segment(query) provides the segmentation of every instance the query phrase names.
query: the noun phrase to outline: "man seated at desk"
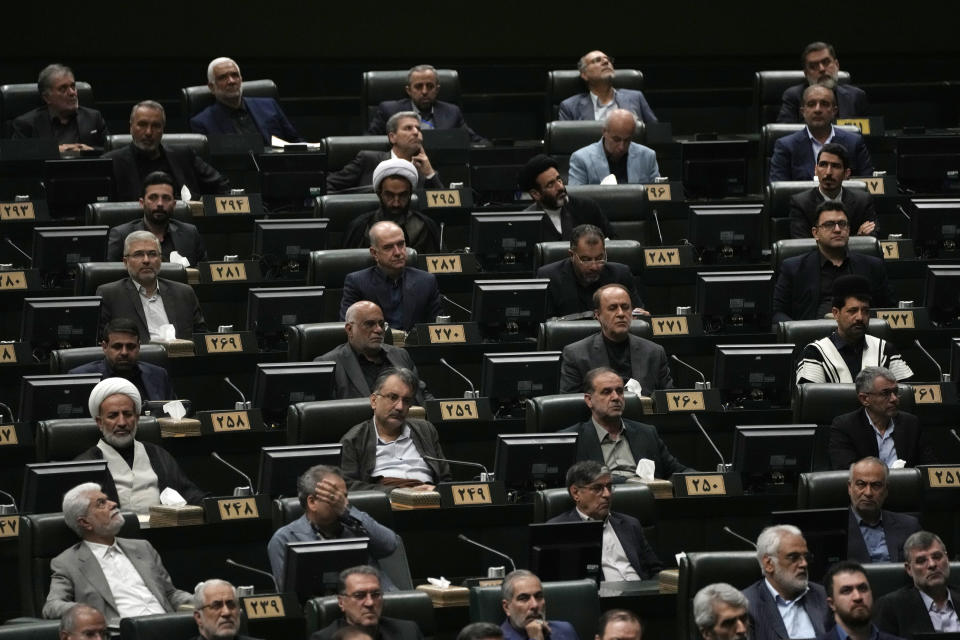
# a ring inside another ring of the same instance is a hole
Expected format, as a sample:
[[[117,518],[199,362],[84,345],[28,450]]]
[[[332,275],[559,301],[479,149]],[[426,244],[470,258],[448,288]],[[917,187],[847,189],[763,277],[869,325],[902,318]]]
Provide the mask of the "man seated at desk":
[[[636,115],[625,109],[613,109],[604,120],[601,140],[576,150],[570,157],[568,185],[607,184],[611,175],[614,179],[612,184],[641,184],[652,183],[660,175],[655,153],[653,149],[632,141],[636,128]]]
[[[242,613],[236,587],[228,581],[214,578],[197,584],[194,593],[194,618],[198,627],[198,635],[190,640],[258,640],[253,638],[239,634]]]
[[[543,226],[543,241],[569,240],[574,227],[583,224],[591,224],[601,229],[605,237],[612,238],[617,237],[607,218],[595,200],[581,196],[576,197],[570,196],[564,186],[564,181],[559,172],[557,162],[550,156],[539,154],[530,159],[521,169],[518,175],[518,184],[520,189],[527,192],[534,201],[525,211],[540,211],[544,213]]]
[[[373,640],[423,640],[423,636],[417,624],[412,621],[383,616],[383,589],[381,585],[382,574],[374,567],[362,565],[343,570],[339,576],[337,592],[337,603],[344,616],[335,620],[327,626],[313,633],[308,640],[348,640],[351,636],[336,635],[342,630],[351,626],[361,629]]]
[[[834,47],[828,43],[819,41],[808,44],[804,49],[801,57],[806,83],[797,84],[786,89],[782,96],[782,104],[777,119],[778,123],[801,123],[800,113],[802,92],[809,86],[820,84],[834,89],[837,95],[838,117],[843,118],[865,117],[869,110],[867,96],[863,90],[850,84],[839,84],[839,61]]]
[[[593,460],[584,460],[576,463],[568,469],[565,481],[576,506],[569,511],[551,518],[548,523],[565,522],[604,521],[601,562],[604,582],[638,581],[651,578],[662,570],[663,566],[653,549],[645,538],[640,522],[635,518],[626,514],[611,511],[611,502],[613,494],[613,483],[610,471],[600,463]]]
[[[693,602],[693,617],[702,640],[747,640],[751,638],[747,598],[737,589],[726,583],[714,583],[701,588],[695,595]]]
[[[558,116],[559,120],[603,120],[610,110],[619,108],[627,110],[636,115],[637,119],[646,123],[656,123],[657,119],[641,91],[630,89],[616,89],[613,85],[615,73],[613,58],[598,50],[594,50],[583,55],[578,61],[577,67],[581,78],[587,86],[588,92],[577,94],[564,99],[559,105]]]
[[[507,619],[501,624],[504,640],[579,640],[576,632],[570,622],[546,619],[546,602],[541,581],[536,575],[527,570],[520,569],[513,571],[506,575],[501,586],[502,604]]]
[[[848,492],[850,499],[850,515],[848,527],[848,544],[847,559],[863,563],[884,562],[902,562],[904,558],[903,546],[906,540],[914,533],[921,530],[919,522],[914,516],[887,511],[882,508],[888,494],[888,468],[879,458],[866,457],[851,465],[848,483]]]

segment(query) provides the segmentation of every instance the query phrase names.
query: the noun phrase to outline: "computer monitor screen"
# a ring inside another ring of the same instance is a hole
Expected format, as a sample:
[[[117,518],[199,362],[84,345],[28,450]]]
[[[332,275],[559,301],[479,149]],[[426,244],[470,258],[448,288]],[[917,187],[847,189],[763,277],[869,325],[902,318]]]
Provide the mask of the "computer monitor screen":
[[[720,391],[722,402],[726,408],[770,409],[790,407],[794,376],[793,344],[745,344],[729,345],[716,345],[714,363],[713,386]]]
[[[309,362],[261,363],[257,365],[253,390],[253,406],[261,409],[264,422],[272,426],[284,425],[288,406],[294,403],[333,399],[335,362]]]
[[[502,342],[510,342],[536,339],[539,325],[546,317],[548,279],[518,279],[516,280],[475,280],[473,293],[471,320],[478,323],[482,337],[485,341]]]
[[[117,501],[117,492],[106,462],[102,460],[85,461],[30,463],[25,465],[24,479],[20,507],[21,513],[53,513],[62,511],[63,495],[73,487],[86,482],[95,482],[101,485],[102,490],[112,501]]]
[[[335,594],[340,572],[345,569],[369,563],[368,546],[369,538],[345,538],[341,539],[287,543],[285,551],[285,570],[283,584],[279,585],[284,593],[295,593],[301,604],[312,598]]]
[[[259,465],[259,492],[274,497],[298,495],[297,484],[299,477],[314,465],[323,465],[339,467],[341,463],[341,444],[300,445],[276,446],[262,447]]]
[[[544,212],[519,212],[473,213],[470,220],[469,242],[470,251],[476,256],[485,271],[514,272],[530,272],[534,270],[536,245],[543,240]]]
[[[960,136],[924,136],[920,137],[898,136],[897,141],[897,177],[900,185],[918,193],[940,194],[960,192]]]
[[[567,471],[577,460],[577,433],[498,434],[495,455],[495,476],[498,481],[502,481],[508,491],[521,498],[529,498],[532,492],[547,488],[564,487]]]
[[[74,278],[78,263],[105,261],[107,251],[109,227],[103,224],[95,226],[39,227],[34,228],[32,252],[32,266],[40,271],[46,282],[52,286],[56,286],[59,280]]]
[[[59,211],[65,215],[81,211],[88,204],[100,201],[110,201],[114,199],[114,176],[113,161],[108,158],[82,158],[84,159],[48,160],[44,163],[44,182],[46,189],[48,204],[52,211]]]
[[[812,470],[815,430],[815,425],[774,425],[736,426],[734,433],[732,471],[742,473],[745,490],[752,492],[792,492],[796,490],[799,474]]]
[[[749,140],[702,140],[702,141],[681,141],[682,182],[688,198],[719,198],[743,196],[747,193],[748,176]]]
[[[772,330],[772,313],[773,271],[739,271],[735,272],[697,272],[697,313],[701,316],[705,333],[766,333]]]
[[[48,160],[56,160],[60,158],[57,142],[52,138],[29,138],[0,140],[0,199],[11,200],[17,195],[26,195],[35,199],[44,197],[43,182],[44,162]]]
[[[480,387],[483,395],[489,398],[497,417],[518,416],[523,415],[526,399],[534,397],[559,393],[561,357],[562,351],[542,351],[540,352],[524,352],[485,354],[482,363]]]
[[[929,311],[931,321],[939,327],[953,327],[960,326],[960,268],[956,265],[928,266],[925,285],[925,305]]]
[[[30,344],[37,358],[42,361],[47,360],[51,351],[57,349],[97,346],[101,299],[96,296],[77,297],[25,298],[23,303],[21,340]]]
[[[269,219],[255,221],[253,255],[260,260],[262,272],[273,278],[305,278],[311,251],[326,249],[328,218],[312,218],[310,219]]]
[[[722,208],[704,208],[692,207],[689,222],[689,239],[698,253],[701,263],[706,264],[718,264],[760,261],[764,244],[760,239],[766,237],[765,228],[765,219],[762,205]]]
[[[831,565],[847,558],[849,508],[833,508],[831,509],[809,509],[778,511],[771,512],[770,525],[787,524],[796,526],[801,530],[812,558],[809,562],[808,576],[823,576]]]
[[[945,259],[960,258],[960,199],[951,199],[947,200],[931,201],[912,200],[911,228],[910,232],[916,256],[922,259]]]
[[[324,289],[322,285],[298,287],[252,288],[248,290],[247,321],[247,329],[256,333],[261,350],[286,350],[287,331],[292,325],[324,321]]]
[[[327,161],[326,154],[317,152],[305,153],[264,153],[256,156],[260,172],[262,197],[266,200],[304,201],[317,195],[323,195],[326,183],[325,174]]]
[[[603,578],[601,561],[602,553],[602,542],[604,523],[600,521],[583,521],[534,524],[529,524],[530,544],[530,570],[544,581],[573,580],[592,578],[599,583]]]
[[[20,421],[27,422],[52,419],[81,418],[88,416],[87,401],[92,390],[101,379],[100,374],[64,374],[54,375],[45,375],[25,376],[21,379],[20,400]]]

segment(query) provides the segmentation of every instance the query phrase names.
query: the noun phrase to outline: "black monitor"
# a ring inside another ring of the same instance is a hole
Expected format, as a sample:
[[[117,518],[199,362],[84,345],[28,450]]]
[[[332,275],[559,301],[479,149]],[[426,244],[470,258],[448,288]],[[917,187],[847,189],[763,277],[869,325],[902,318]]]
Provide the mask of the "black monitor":
[[[517,212],[472,213],[470,222],[469,241],[470,252],[476,255],[484,271],[503,272],[530,272],[534,271],[536,245],[543,240],[544,213],[540,211],[533,212],[515,211]]]
[[[316,152],[302,153],[261,153],[257,157],[261,180],[261,192],[264,200],[278,201],[303,202],[325,192],[327,158],[325,153]]]
[[[515,280],[475,280],[471,308],[471,320],[478,323],[482,338],[487,341],[498,342],[512,342],[530,340],[535,340],[541,323],[545,320],[549,279],[519,279]]]
[[[264,421],[272,427],[285,424],[288,405],[303,402],[333,399],[335,362],[320,361],[310,362],[261,363],[257,365],[253,390],[253,406],[261,409]]]
[[[529,499],[533,492],[547,488],[564,487],[567,471],[577,460],[577,434],[570,432],[555,433],[501,434],[497,437],[494,468],[496,480],[502,482],[513,498],[521,500]]]
[[[951,380],[957,380],[960,375],[960,338],[952,338],[950,344],[950,359],[949,372],[951,376]]]
[[[960,136],[924,136],[920,137],[898,136],[896,145],[897,163],[897,177],[900,185],[918,193],[940,194],[960,192]]]
[[[285,567],[283,584],[279,585],[283,593],[295,593],[301,604],[312,598],[337,594],[337,586],[340,572],[348,568],[369,563],[368,546],[369,539],[365,537],[287,543],[285,551]]]
[[[561,359],[562,351],[541,351],[534,352],[496,353],[483,355],[480,386],[483,396],[489,397],[497,417],[516,416],[524,415],[525,399],[559,393]]]
[[[682,181],[688,199],[740,197],[747,195],[748,176],[749,140],[695,140],[681,142]]]
[[[36,227],[33,234],[32,257],[32,266],[40,271],[49,286],[57,286],[62,279],[74,279],[78,263],[105,261],[107,252],[109,227],[105,225],[94,226]]]
[[[52,419],[81,418],[88,416],[88,399],[92,390],[101,379],[101,374],[52,374],[25,376],[21,378],[20,398],[19,408],[20,412],[20,421],[27,422]]]
[[[21,340],[30,344],[37,358],[42,361],[47,360],[51,351],[59,349],[97,346],[101,299],[97,296],[72,297],[25,298],[23,303]]]
[[[0,139],[0,199],[11,200],[17,195],[25,195],[37,199],[44,196],[43,184],[44,162],[48,160],[56,160],[60,158],[57,141],[52,138],[25,138],[21,139]]]
[[[543,581],[576,580],[590,577],[599,583],[603,578],[602,563],[602,542],[604,522],[596,520],[589,521],[529,524],[530,544],[530,570]]]
[[[305,278],[311,251],[326,249],[328,218],[312,218],[310,219],[267,219],[255,221],[253,255],[260,260],[262,272],[276,278]]]
[[[48,202],[51,212],[55,211],[71,216],[82,213],[87,204],[110,201],[115,197],[113,161],[108,158],[83,158],[64,160],[49,160],[44,163],[44,180]]]
[[[297,481],[299,477],[311,467],[315,465],[323,465],[339,467],[341,463],[341,444],[328,444],[296,445],[262,447],[259,465],[259,492],[274,497],[298,495]]]
[[[812,471],[813,454],[816,426],[811,424],[787,424],[783,425],[765,425],[735,426],[732,462],[733,471],[742,473],[743,485],[748,492],[759,493],[765,492],[786,493],[796,492],[799,473]]]
[[[95,482],[101,485],[102,490],[113,502],[118,500],[115,486],[105,460],[31,463],[25,465],[24,480],[20,504],[21,513],[53,513],[62,511],[63,494],[77,485],[88,482]]]
[[[808,576],[823,576],[831,565],[847,558],[849,508],[843,508],[790,510],[771,512],[771,525],[786,524],[795,526],[801,530],[812,558],[809,562]]]
[[[960,258],[960,199],[946,199],[935,201],[912,200],[910,224],[910,236],[914,243],[915,254],[920,259],[947,259]]]
[[[692,207],[689,222],[689,240],[694,246],[702,264],[718,264],[748,262],[760,262],[765,242],[761,239],[766,238],[765,219],[762,205],[723,208],[704,208]]]
[[[764,409],[790,408],[795,373],[793,352],[794,344],[722,344],[716,346],[714,361],[713,387],[719,390],[725,408]]]
[[[286,350],[287,330],[293,325],[305,323],[320,322],[324,320],[324,286],[305,286],[299,287],[254,288],[248,289],[247,321],[247,330],[255,332],[260,345],[261,350]]]
[[[702,319],[705,333],[767,333],[771,331],[772,319],[773,271],[759,271],[713,272],[697,272],[696,310]]]
[[[939,327],[955,327],[960,326],[960,265],[938,265],[936,266],[928,266],[925,285],[925,305],[928,309],[931,321]]]

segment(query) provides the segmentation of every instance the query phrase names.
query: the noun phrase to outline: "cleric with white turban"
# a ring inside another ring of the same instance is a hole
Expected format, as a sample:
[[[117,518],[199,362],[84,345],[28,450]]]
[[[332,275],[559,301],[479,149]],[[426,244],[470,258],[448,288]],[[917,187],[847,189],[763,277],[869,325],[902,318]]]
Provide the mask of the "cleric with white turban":
[[[379,193],[382,181],[387,177],[397,177],[405,179],[410,185],[411,189],[415,188],[418,182],[418,172],[414,164],[410,161],[399,158],[392,158],[380,162],[374,170],[372,180],[374,191]]]
[[[88,407],[91,417],[98,418],[100,414],[100,407],[104,400],[110,396],[117,394],[122,394],[128,396],[133,402],[136,414],[140,414],[142,403],[141,396],[135,385],[127,379],[118,377],[102,379],[94,388],[91,392],[88,402]]]

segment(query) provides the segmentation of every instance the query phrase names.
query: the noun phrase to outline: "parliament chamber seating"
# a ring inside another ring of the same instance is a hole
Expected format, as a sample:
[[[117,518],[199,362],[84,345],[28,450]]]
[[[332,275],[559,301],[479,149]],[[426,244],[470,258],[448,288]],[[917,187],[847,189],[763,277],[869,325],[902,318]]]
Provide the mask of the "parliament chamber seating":
[[[12,134],[12,121],[18,117],[44,104],[42,100],[37,82],[30,83],[4,84],[0,87],[0,135],[4,138],[10,138]],[[76,88],[79,104],[89,108],[96,108],[92,87],[88,82],[76,81]]]
[[[14,623],[9,621],[0,626],[0,640],[59,640],[59,620],[36,620],[26,620]]]
[[[596,631],[596,623],[601,613],[600,605],[596,583],[588,578],[579,580],[542,582],[544,598],[549,605],[549,611],[555,612],[548,617],[564,620],[571,623],[580,638],[588,638]],[[490,622],[498,625],[505,620],[500,586],[482,586],[470,588],[470,622]],[[562,616],[555,613],[561,612]]]
[[[78,264],[74,286],[74,296],[94,296],[98,287],[128,277],[127,269],[122,262],[87,262]],[[160,277],[177,282],[187,283],[187,274],[185,269],[181,264],[163,262],[160,269]]]
[[[638,241],[642,244],[647,244],[646,229],[646,219],[648,207],[645,186],[636,184],[625,184],[623,185],[579,185],[567,187],[568,194],[574,197],[583,196],[592,199],[597,202],[606,216],[613,230],[620,238]]]
[[[526,410],[525,414],[526,428],[527,432],[533,433],[558,431],[584,421],[590,418],[590,411],[584,402],[584,393],[571,393],[540,396],[525,399]],[[643,410],[640,399],[632,394],[626,398],[625,410],[623,415],[628,419],[644,421]]]
[[[575,69],[548,70],[545,91],[545,122],[558,120],[560,103],[568,97],[588,91],[586,85],[580,76],[580,72]],[[643,90],[644,86],[644,75],[640,70],[628,68],[617,68],[615,72],[613,83],[615,87],[624,89]]]
[[[762,172],[762,184],[769,184],[769,177],[770,161],[773,155],[776,141],[781,138],[792,134],[805,128],[805,124],[779,123],[772,123],[762,125],[760,132],[759,159]],[[855,133],[859,135],[860,131],[858,127],[851,125],[836,125],[838,129],[851,133]]]
[[[813,237],[801,239],[785,239],[772,243],[771,264],[774,270],[778,272],[784,260],[793,257],[806,254],[816,248],[816,241]],[[882,255],[878,239],[871,236],[853,236],[849,238],[848,250],[882,259]]]
[[[189,131],[189,120],[216,101],[207,84],[193,86],[189,86],[181,88],[181,105],[185,129]],[[243,80],[243,95],[247,97],[265,97],[277,100],[279,96],[278,88],[272,79],[258,79],[256,80]]]
[[[795,361],[799,361],[801,355],[805,347],[812,342],[828,336],[838,327],[834,319],[816,319],[814,320],[792,320],[779,322],[777,328],[777,341],[786,344],[793,344]],[[878,318],[870,318],[867,330],[867,334],[886,340],[894,339],[893,331],[885,320]]]
[[[373,413],[369,398],[343,399],[297,403],[288,407],[287,424],[286,422],[288,444],[319,444],[339,442],[342,436],[353,426],[371,418]]]
[[[848,488],[849,470],[817,471],[800,474],[797,503],[798,509],[822,509],[847,507],[850,503]],[[887,480],[888,495],[883,505],[885,509],[896,512],[918,512],[923,499],[923,483],[920,470],[913,468],[889,469]]]
[[[94,418],[65,418],[59,419],[42,420],[37,423],[36,436],[36,444],[37,458],[39,462],[71,461],[91,447],[95,446],[100,438],[100,431]],[[143,416],[138,421],[136,440],[162,445],[160,426],[155,417]]]
[[[182,638],[191,637],[197,633],[197,624],[192,611],[177,612],[125,618],[120,620],[120,640],[167,640],[173,638]]]
[[[61,349],[52,351],[50,355],[50,374],[65,374],[75,367],[104,358],[104,353],[102,347],[80,347],[82,348]],[[139,360],[162,367],[167,366],[167,353],[165,347],[159,344],[142,344],[139,351]]]
[[[324,318],[331,321],[338,319],[344,281],[348,274],[375,265],[375,260],[368,249],[334,249],[311,252],[307,274],[307,286],[325,286]],[[415,264],[417,257],[416,249],[407,246],[407,264]]]
[[[544,152],[554,158],[558,164],[558,170],[565,184],[568,180],[570,156],[577,150],[600,140],[604,125],[604,121],[586,120],[555,120],[547,123],[544,135]],[[646,128],[642,122],[638,122],[632,138],[633,142],[644,144],[646,140]]]
[[[327,154],[327,167],[329,174],[338,171],[350,162],[361,151],[387,151],[391,148],[387,135],[355,135],[353,136],[330,136],[323,139],[323,144]],[[372,193],[372,187],[369,187],[368,191]]]
[[[313,218],[329,218],[327,230],[327,246],[333,248],[341,248],[345,234],[349,226],[355,219],[364,214],[378,209],[380,205],[379,198],[375,193],[354,193],[350,194],[337,194],[315,197]],[[412,194],[410,202],[411,209],[417,209],[419,202],[418,194]]]
[[[640,521],[645,538],[656,550],[658,541],[656,525],[657,521],[657,512],[653,491],[645,485],[628,483],[614,484],[612,492],[611,510],[629,515]],[[539,490],[534,495],[534,522],[543,523],[574,508],[574,502],[567,487]]]
[[[754,93],[753,104],[758,116],[757,125],[758,131],[766,124],[775,123],[781,107],[783,94],[789,87],[799,84],[806,84],[807,80],[802,70],[768,70],[756,72],[754,76]],[[840,71],[838,75],[838,83],[843,84],[850,84],[850,74],[846,71]]]
[[[740,590],[749,586],[761,578],[762,574],[755,551],[724,551],[720,552],[705,552],[687,553],[679,559],[679,576],[677,596],[676,632],[675,639],[692,640],[699,638],[693,618],[693,598],[700,589],[712,583],[725,582]]]
[[[111,228],[143,217],[143,208],[136,200],[127,202],[98,202],[87,205],[85,213],[85,225],[105,225]],[[193,216],[187,204],[178,199],[175,205],[172,217],[177,220],[184,222],[193,223]]]
[[[598,320],[555,320],[541,323],[538,332],[538,349],[550,351],[559,350],[568,345],[592,335],[600,331],[600,324]],[[634,319],[630,327],[630,333],[639,337],[652,339],[652,328],[648,320]]]
[[[643,247],[641,243],[635,240],[605,240],[606,261],[621,263],[627,265],[635,276],[642,273],[643,261]],[[535,256],[534,269],[569,257],[570,243],[565,241],[539,242],[535,250]]]
[[[383,593],[383,616],[414,621],[426,640],[431,640],[436,632],[436,622],[433,605],[429,595],[422,591],[409,590]],[[307,625],[307,635],[324,628],[342,616],[337,600],[337,596],[325,596],[308,600],[303,607]]]
[[[191,133],[163,133],[162,144],[167,147],[193,151],[196,155],[206,160],[210,159],[209,144],[206,135]],[[119,149],[131,144],[133,137],[129,134],[113,134],[106,137],[105,151]]]
[[[365,71],[362,75],[360,96],[361,110],[361,120],[364,124],[364,130],[373,119],[381,102],[408,98],[405,89],[408,79],[409,69],[396,70]],[[461,106],[461,90],[459,74],[458,70],[437,68],[436,72],[439,88],[439,100]]]

